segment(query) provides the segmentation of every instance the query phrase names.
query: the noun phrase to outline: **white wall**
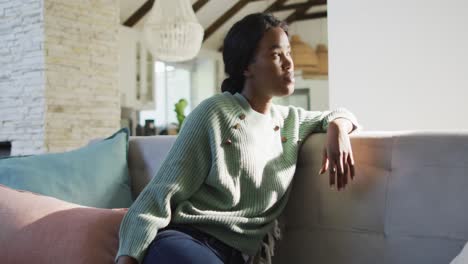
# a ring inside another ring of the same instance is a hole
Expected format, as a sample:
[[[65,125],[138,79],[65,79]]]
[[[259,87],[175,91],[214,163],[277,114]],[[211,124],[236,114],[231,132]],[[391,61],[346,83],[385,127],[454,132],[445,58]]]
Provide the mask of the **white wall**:
[[[464,0],[414,0],[410,1],[404,0],[381,1],[371,0],[338,0],[328,2],[329,47],[330,107],[343,106],[354,112],[366,130],[403,130],[424,129],[437,130],[468,129],[468,122],[465,117],[468,113],[468,76],[467,72],[468,66],[468,2]]]
[[[136,96],[131,95],[136,95],[136,65],[136,44],[139,39],[139,33],[137,30],[124,26],[119,26],[119,54],[120,58],[119,71],[119,84],[121,101],[121,105],[127,107],[135,106],[137,104],[136,100]]]
[[[218,65],[222,62],[222,57],[221,53],[214,51],[206,50],[202,49],[199,53],[197,57],[194,61],[194,66],[192,74],[192,90],[191,97],[192,109],[205,99],[206,99],[219,92],[220,88],[219,79],[220,74]]]
[[[192,86],[191,101],[194,106],[198,105],[200,102],[214,94],[216,90],[215,88],[216,82],[215,78],[216,66],[215,61],[208,59],[204,59],[200,58],[196,60],[194,70],[192,76]]]

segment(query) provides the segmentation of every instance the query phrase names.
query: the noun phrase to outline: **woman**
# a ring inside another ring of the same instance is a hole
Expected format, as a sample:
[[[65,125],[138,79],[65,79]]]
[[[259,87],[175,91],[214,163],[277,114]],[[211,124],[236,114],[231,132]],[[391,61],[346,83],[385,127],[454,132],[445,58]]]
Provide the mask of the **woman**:
[[[354,163],[348,134],[358,126],[354,116],[344,109],[322,112],[313,112],[292,106],[286,107],[271,104],[273,96],[289,96],[294,91],[293,63],[291,57],[286,25],[269,14],[257,13],[245,17],[231,28],[224,41],[223,57],[228,78],[222,84],[222,93],[205,100],[187,117],[177,139],[160,169],[129,210],[122,223],[120,231],[120,245],[117,257],[119,263],[227,263],[231,264],[244,263],[259,251],[264,236],[271,230],[275,220],[286,205],[295,168],[300,141],[313,132],[327,132],[327,140],[321,172],[330,171],[330,185],[336,184],[338,189],[346,187],[348,176],[354,177]]]

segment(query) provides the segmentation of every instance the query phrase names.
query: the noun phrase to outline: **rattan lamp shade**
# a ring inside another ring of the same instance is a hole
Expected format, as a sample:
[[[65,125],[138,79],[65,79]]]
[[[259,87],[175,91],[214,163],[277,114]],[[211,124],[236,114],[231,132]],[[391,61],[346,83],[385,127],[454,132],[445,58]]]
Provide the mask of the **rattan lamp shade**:
[[[318,46],[317,44],[317,51],[316,51],[318,58],[319,63],[318,66],[319,70],[319,74],[324,75],[328,75],[328,51],[327,46],[323,44],[319,44]]]
[[[314,49],[302,41],[298,35],[293,35],[290,42],[291,48],[292,57],[294,64],[296,70],[302,70],[304,75],[309,74],[318,74],[319,72],[318,62],[318,58],[316,53]]]
[[[144,39],[148,48],[155,58],[162,61],[173,62],[189,60],[195,57],[198,53],[201,47],[204,33],[204,29],[199,23],[192,7],[190,0],[156,0],[153,6],[143,29]]]

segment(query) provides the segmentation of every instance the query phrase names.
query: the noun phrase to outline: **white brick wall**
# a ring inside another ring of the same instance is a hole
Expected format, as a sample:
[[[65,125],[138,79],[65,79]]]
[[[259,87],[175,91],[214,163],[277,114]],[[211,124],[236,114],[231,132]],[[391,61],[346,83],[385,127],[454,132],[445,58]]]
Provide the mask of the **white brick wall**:
[[[119,19],[119,8],[118,1],[81,1],[45,0],[45,44],[46,78],[47,82],[46,89],[47,106],[46,125],[46,145],[48,150],[52,152],[72,149],[84,145],[93,138],[109,136],[119,128],[120,110],[118,79],[118,48],[117,43]]]
[[[117,39],[119,20],[119,1],[107,0],[79,1],[58,0],[0,1],[0,141],[12,141],[12,155],[65,151],[85,145],[93,138],[109,136],[119,128],[120,110],[118,79],[118,48]]]
[[[7,141],[12,142],[12,155],[41,153],[46,151],[44,143],[45,134],[44,117],[45,106],[44,93],[44,49],[43,45],[44,41],[43,5],[42,1],[32,0],[34,1],[0,1],[0,141]]]

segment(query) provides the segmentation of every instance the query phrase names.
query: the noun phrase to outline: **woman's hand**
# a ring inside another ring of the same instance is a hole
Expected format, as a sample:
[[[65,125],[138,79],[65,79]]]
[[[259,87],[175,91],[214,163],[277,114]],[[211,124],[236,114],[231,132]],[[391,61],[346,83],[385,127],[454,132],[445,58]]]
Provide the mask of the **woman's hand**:
[[[138,263],[137,260],[131,257],[127,256],[123,255],[125,256],[120,256],[118,259],[117,264],[136,264]]]
[[[322,174],[329,170],[329,182],[331,187],[336,184],[338,190],[345,188],[348,182],[348,174],[351,180],[355,177],[354,160],[349,135],[353,128],[353,124],[348,120],[341,117],[330,122],[327,132],[327,143],[323,150],[322,167],[318,174]]]

